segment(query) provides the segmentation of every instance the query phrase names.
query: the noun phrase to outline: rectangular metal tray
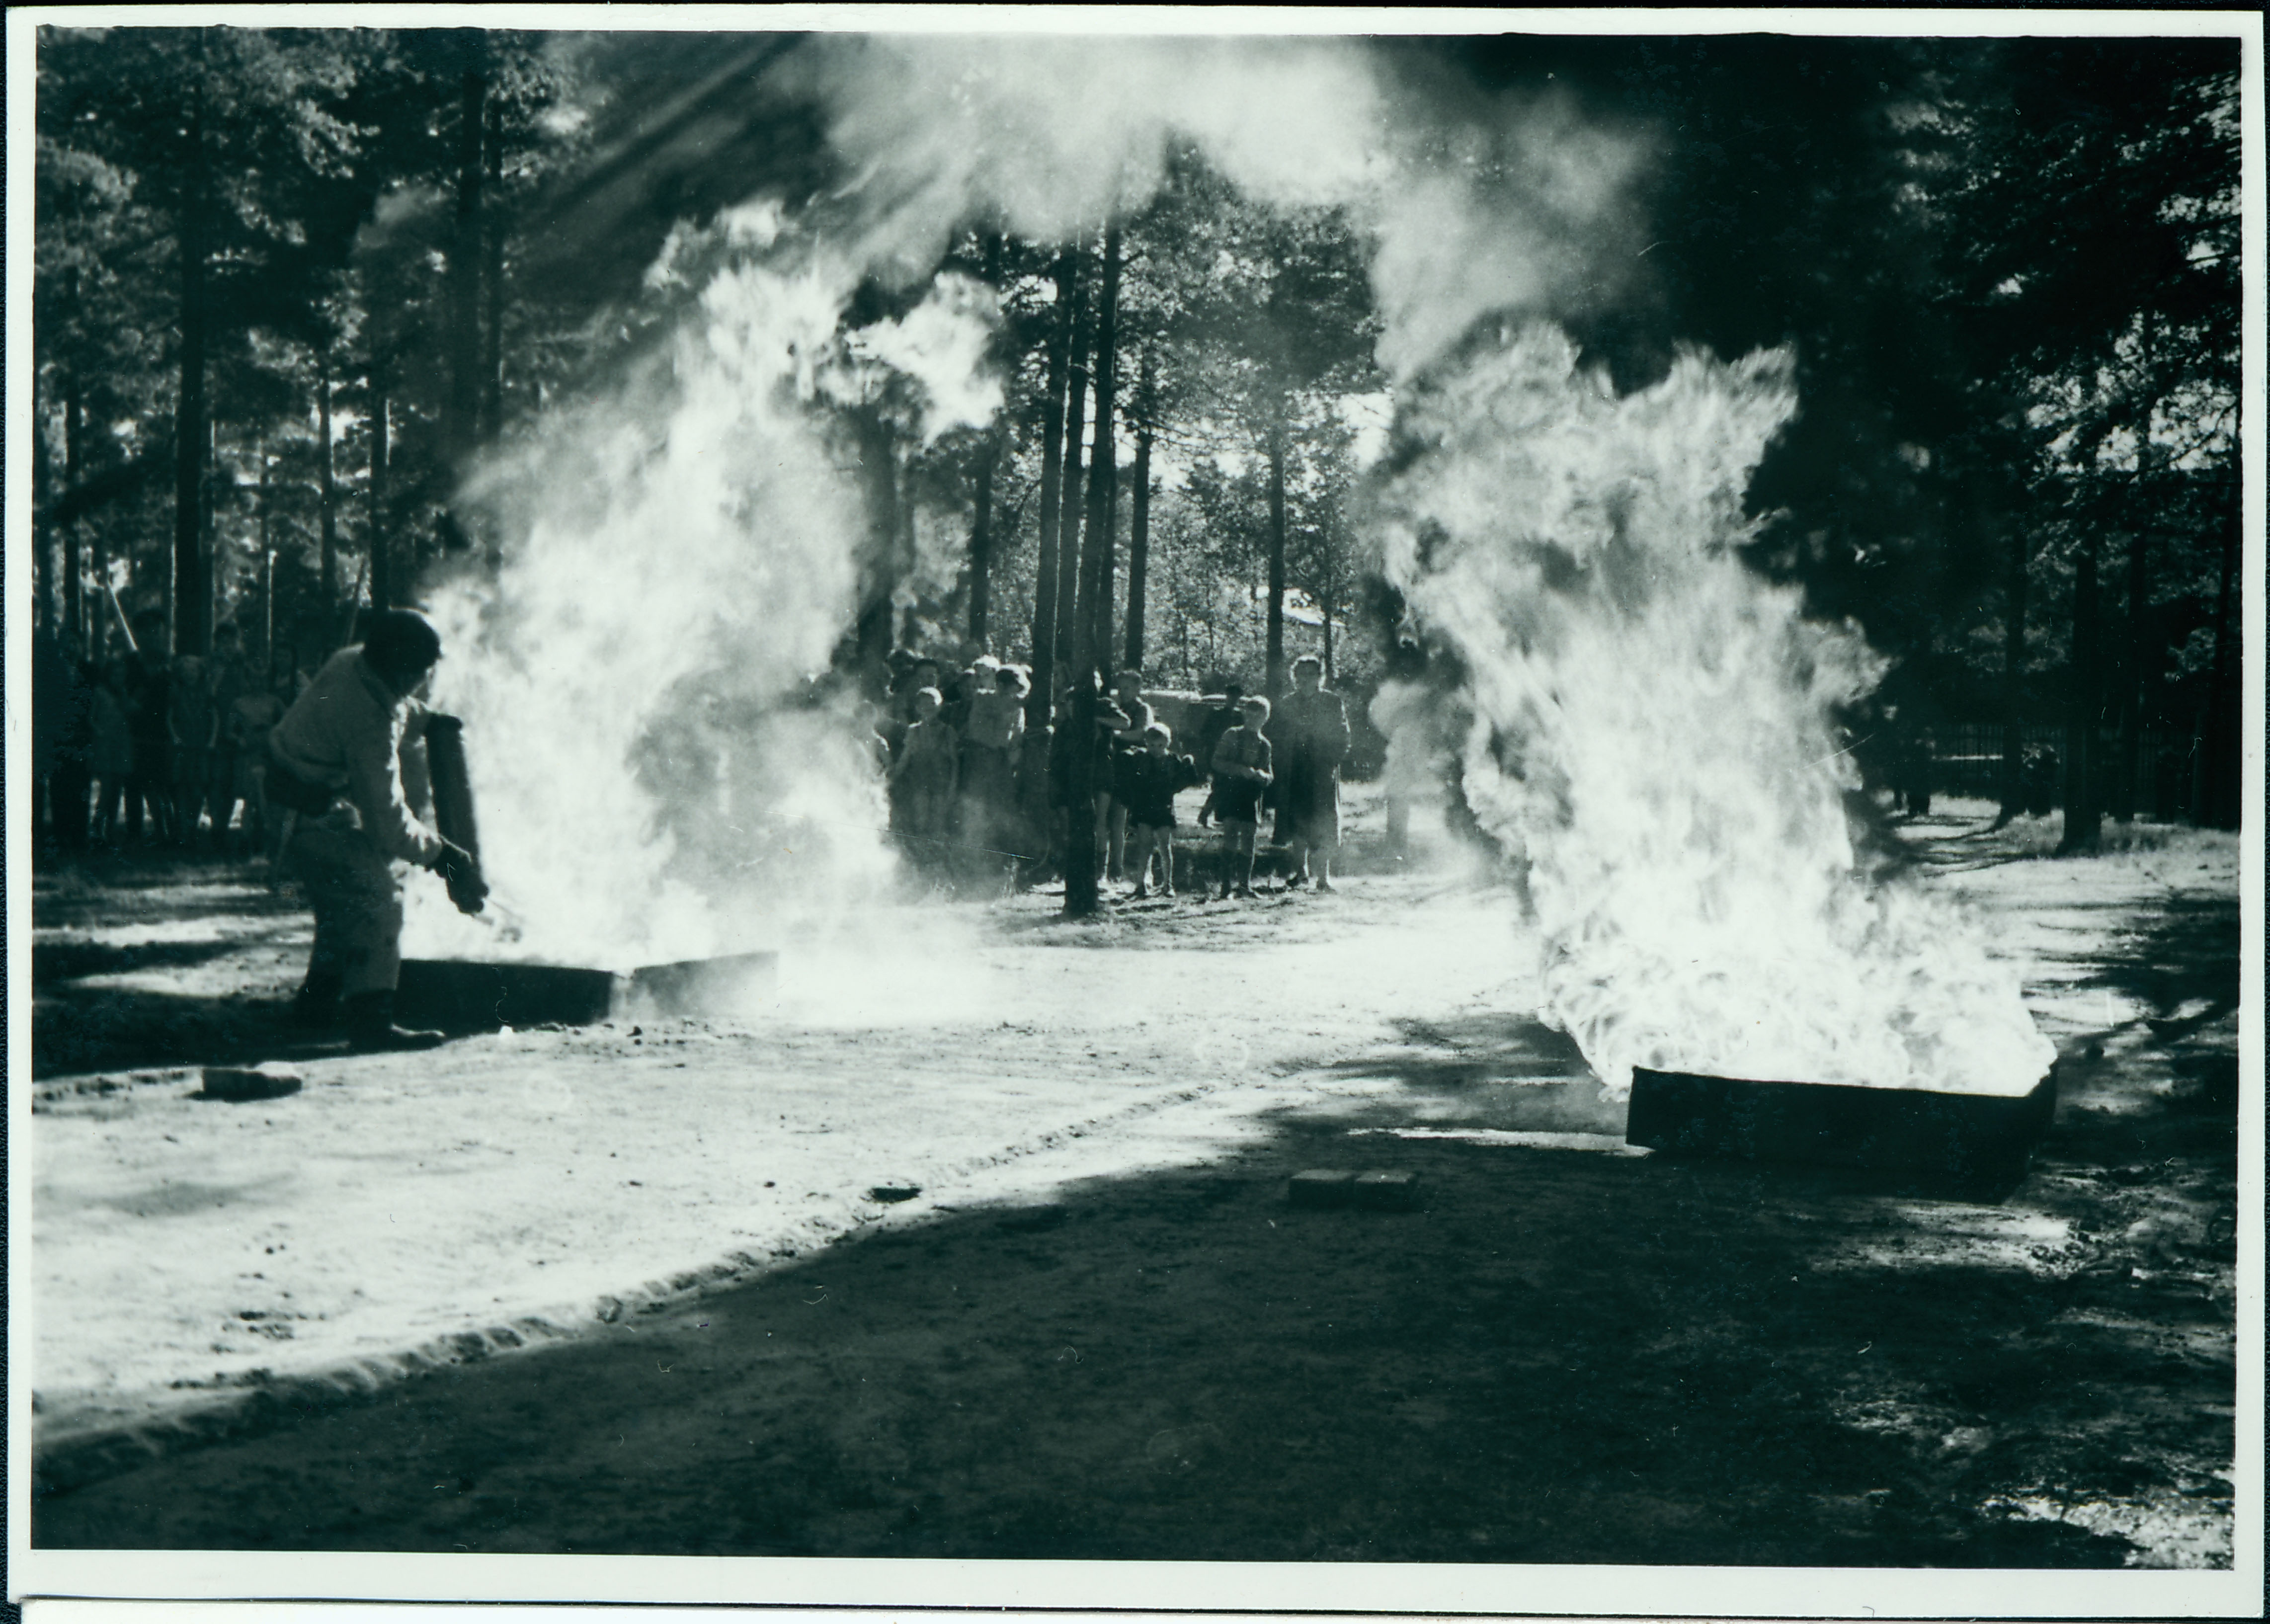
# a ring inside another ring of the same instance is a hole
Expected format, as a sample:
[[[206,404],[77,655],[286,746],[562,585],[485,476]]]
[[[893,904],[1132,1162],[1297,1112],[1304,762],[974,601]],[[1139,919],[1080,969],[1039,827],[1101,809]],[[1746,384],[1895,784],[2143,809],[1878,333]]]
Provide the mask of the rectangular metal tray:
[[[623,978],[609,971],[533,963],[449,960],[404,960],[401,966],[396,997],[396,1020],[407,1027],[435,1028],[456,1034],[553,1023],[575,1027],[607,1020],[617,1003]]]
[[[1663,1152],[1725,1158],[1936,1173],[1961,1178],[1990,1177],[2022,1168],[2030,1151],[2053,1121],[2057,1094],[2055,1065],[2036,1086],[2023,1095],[1989,1095],[1937,1091],[1747,1079],[1636,1069],[1628,1109],[1626,1142]]]

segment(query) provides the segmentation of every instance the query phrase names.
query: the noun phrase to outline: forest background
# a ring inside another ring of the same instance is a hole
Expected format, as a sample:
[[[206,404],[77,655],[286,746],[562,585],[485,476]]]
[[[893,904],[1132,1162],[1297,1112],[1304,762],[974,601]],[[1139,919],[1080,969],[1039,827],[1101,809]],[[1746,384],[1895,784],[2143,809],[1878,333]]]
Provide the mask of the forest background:
[[[1616,279],[1558,289],[1547,308],[1619,392],[1654,382],[1680,349],[1793,345],[1801,409],[1754,482],[1756,569],[1801,584],[1815,613],[1856,619],[1895,664],[1858,738],[1893,715],[1974,759],[2014,809],[2026,739],[2055,729],[2069,844],[2138,812],[2236,827],[2239,800],[2239,52],[2235,39],[1843,40],[1740,37],[1417,41],[1379,46],[1427,94],[1618,129],[1640,153],[1633,199],[1645,235]],[[816,209],[844,182],[784,36],[367,29],[44,29],[38,60],[33,499],[36,621],[73,658],[115,659],[137,612],[160,611],[174,652],[204,653],[226,624],[271,671],[311,668],[352,633],[358,607],[411,602],[445,573],[493,568],[505,541],[465,490],[483,458],[654,349],[700,287],[705,228],[761,196]],[[1186,150],[1151,204],[1066,244],[968,230],[930,277],[864,288],[846,320],[850,339],[901,320],[949,277],[998,302],[991,359],[1006,404],[990,423],[925,438],[920,381],[879,356],[874,389],[824,408],[867,500],[857,616],[835,664],[878,685],[894,649],[953,656],[972,642],[1059,679],[1079,631],[1096,664],[1139,665],[1155,688],[1281,687],[1291,658],[1312,651],[1355,693],[1428,652],[1369,566],[1361,524],[1367,470],[1404,454],[1359,227],[1341,211],[1262,207]]]

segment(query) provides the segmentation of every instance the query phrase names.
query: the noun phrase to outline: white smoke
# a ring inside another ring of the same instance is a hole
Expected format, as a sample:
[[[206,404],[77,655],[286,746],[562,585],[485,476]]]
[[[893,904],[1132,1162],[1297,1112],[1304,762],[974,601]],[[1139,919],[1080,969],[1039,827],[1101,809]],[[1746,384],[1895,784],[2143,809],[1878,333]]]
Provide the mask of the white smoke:
[[[815,42],[802,68],[832,110],[831,141],[853,167],[868,211],[857,232],[856,256],[911,278],[927,273],[955,228],[987,216],[1034,241],[1054,241],[1143,205],[1163,182],[1170,142],[1191,140],[1226,178],[1255,201],[1288,209],[1341,207],[1376,245],[1370,274],[1384,326],[1377,358],[1392,376],[1410,376],[1490,311],[1550,312],[1600,293],[1628,254],[1633,224],[1627,192],[1642,150],[1635,133],[1587,122],[1564,97],[1511,98],[1459,109],[1453,122],[1428,95],[1390,72],[1373,47],[1358,40],[833,36]]]
[[[1621,1092],[1636,1065],[1761,1079],[2013,1093],[2038,1082],[2052,1053],[2024,1011],[2014,971],[1989,960],[1970,929],[1935,899],[1897,886],[1869,891],[1857,874],[1842,798],[1857,782],[1833,723],[1835,709],[1871,690],[1883,666],[1856,628],[1808,621],[1796,590],[1771,586],[1745,567],[1734,549],[1751,534],[1742,500],[1752,471],[1796,404],[1786,352],[1764,352],[1728,366],[1690,353],[1655,388],[1619,399],[1603,377],[1581,373],[1564,335],[1536,325],[1438,380],[1406,404],[1405,434],[1425,449],[1379,492],[1384,568],[1421,620],[1449,639],[1466,666],[1474,722],[1464,752],[1465,790],[1483,826],[1523,857],[1546,953],[1544,1015],[1574,1034],[1597,1073]]]
[[[920,439],[991,418],[1002,397],[983,361],[997,315],[992,292],[965,278],[932,276],[953,232],[982,220],[1046,243],[1141,206],[1162,182],[1171,142],[1191,139],[1228,178],[1260,201],[1287,207],[1343,206],[1380,244],[1374,274],[1389,322],[1380,354],[1398,371],[1420,366],[1485,308],[1546,302],[1616,229],[1629,149],[1539,107],[1495,109],[1472,129],[1443,130],[1359,41],[835,36],[807,41],[782,71],[820,101],[849,184],[799,212],[760,197],[670,234],[646,278],[649,297],[686,301],[691,311],[662,354],[595,400],[551,415],[471,487],[505,541],[499,576],[444,588],[434,602],[449,648],[435,700],[466,718],[488,871],[526,953],[605,965],[731,950],[771,936],[783,907],[836,903],[886,883],[891,867],[867,721],[849,697],[816,682],[854,616],[857,548],[869,526],[852,457],[833,442],[822,405],[872,403],[910,385]],[[413,952],[495,953],[499,942],[420,888],[412,909]],[[840,323],[851,293],[869,276],[929,292],[909,314],[846,335]]]

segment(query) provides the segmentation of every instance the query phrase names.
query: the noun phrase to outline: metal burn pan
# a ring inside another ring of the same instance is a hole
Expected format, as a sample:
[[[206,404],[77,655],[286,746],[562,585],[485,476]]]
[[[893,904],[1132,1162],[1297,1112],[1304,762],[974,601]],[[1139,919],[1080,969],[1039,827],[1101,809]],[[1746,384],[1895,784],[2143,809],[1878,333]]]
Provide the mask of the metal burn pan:
[[[407,1025],[464,1034],[548,1024],[588,1025],[607,1019],[614,1006],[623,978],[609,971],[532,963],[446,960],[404,960],[396,995],[397,1019]]]
[[[774,990],[777,981],[778,954],[771,952],[759,952],[642,967],[631,973],[627,988],[632,1008],[666,1016],[729,1015],[746,1012],[753,1001]]]
[[[575,1026],[594,1024],[619,1012],[655,1018],[742,1014],[777,982],[777,953],[755,953],[644,967],[626,976],[608,971],[538,963],[455,960],[404,960],[396,997],[397,1018],[406,1024],[463,1034],[552,1024]]]
[[[1661,1152],[1720,1158],[1892,1170],[1987,1180],[2022,1171],[2029,1154],[2051,1125],[2057,1102],[2056,1066],[2022,1096],[1734,1079],[1636,1068],[1628,1109],[1626,1141]]]

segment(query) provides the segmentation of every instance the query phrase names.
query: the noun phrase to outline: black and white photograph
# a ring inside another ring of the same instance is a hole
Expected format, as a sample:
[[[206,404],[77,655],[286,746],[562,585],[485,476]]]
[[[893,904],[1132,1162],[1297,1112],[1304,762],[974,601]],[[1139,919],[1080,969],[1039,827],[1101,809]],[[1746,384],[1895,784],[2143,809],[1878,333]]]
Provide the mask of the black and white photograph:
[[[11,1603],[222,1598],[1665,1616],[2254,1616],[2262,1561],[2262,33],[2251,11],[1471,11],[281,5],[12,9],[8,24],[7,853]]]

